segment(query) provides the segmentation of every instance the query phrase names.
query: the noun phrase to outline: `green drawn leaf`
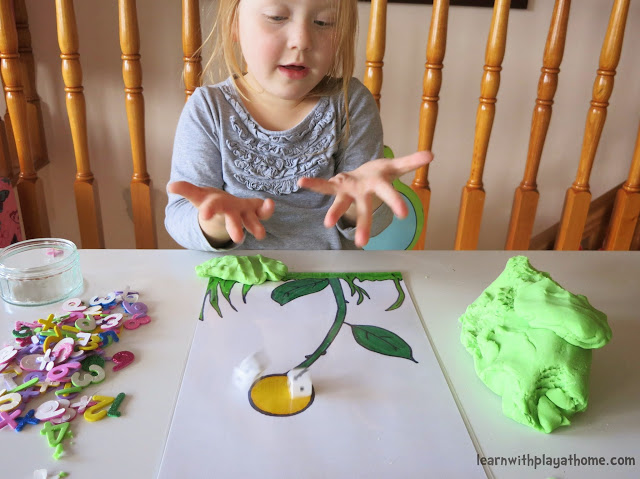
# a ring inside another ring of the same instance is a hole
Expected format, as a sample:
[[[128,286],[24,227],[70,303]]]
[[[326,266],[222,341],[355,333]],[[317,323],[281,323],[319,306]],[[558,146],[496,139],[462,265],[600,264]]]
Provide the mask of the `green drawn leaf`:
[[[388,311],[394,310],[400,307],[403,303],[405,298],[405,294],[399,279],[395,278],[394,281],[395,286],[397,291],[398,291],[398,297],[394,304],[385,310]]]
[[[238,281],[232,280],[222,280],[220,284],[220,289],[224,297],[227,301],[233,310],[237,311],[237,310],[232,303],[230,299],[230,294],[233,287],[237,282]]]
[[[220,308],[218,304],[218,295],[217,291],[220,280],[221,279],[212,277],[209,281],[207,288],[207,293],[209,296],[209,301],[211,305],[222,319],[222,314]]]
[[[248,284],[244,284],[242,290],[242,298],[244,303],[246,303],[246,297],[249,291],[252,287],[254,285]]]
[[[412,348],[403,339],[394,333],[385,329],[376,326],[366,325],[352,325],[350,324],[354,338],[359,345],[371,351],[384,355],[403,358],[416,362],[412,355]]]
[[[357,306],[363,302],[365,296],[370,299],[370,297],[366,291],[362,287],[358,286],[354,283],[355,277],[353,274],[345,274],[344,281],[349,285],[350,291],[352,297],[358,294]]]
[[[329,284],[329,280],[325,278],[309,278],[286,282],[279,286],[272,291],[271,298],[281,305],[283,305],[295,299],[303,296],[321,291]]]

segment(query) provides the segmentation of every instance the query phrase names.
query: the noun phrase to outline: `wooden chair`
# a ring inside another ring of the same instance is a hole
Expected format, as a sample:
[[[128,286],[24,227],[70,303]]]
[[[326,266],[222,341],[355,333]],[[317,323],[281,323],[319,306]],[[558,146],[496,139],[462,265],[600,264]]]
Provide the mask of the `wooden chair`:
[[[589,179],[613,87],[613,79],[620,56],[630,0],[614,0],[608,27],[602,47],[589,110],[587,114],[582,150],[575,181],[567,190],[555,244],[556,249],[575,250],[580,248],[591,201]],[[522,182],[516,188],[505,249],[529,249],[539,196],[536,181],[558,81],[559,68],[563,57],[571,0],[556,0],[543,57],[543,62],[534,109],[528,149]],[[485,199],[483,175],[494,118],[503,60],[507,46],[507,27],[509,20],[510,0],[496,0],[489,29],[476,123],[470,175],[462,190],[454,249],[473,249],[477,247]],[[439,105],[439,94],[442,83],[448,28],[449,0],[434,0],[427,46],[422,98],[420,105],[418,150],[432,150]],[[637,227],[640,210],[640,131],[628,178],[618,192],[604,249],[629,249]],[[387,28],[387,0],[371,0],[364,82],[379,103]],[[423,202],[425,227],[428,219],[431,191],[428,179],[429,165],[417,171],[412,186]],[[425,229],[416,249],[423,249],[428,238]],[[438,189],[451,187],[438,184]],[[437,167],[438,159],[432,166]]]
[[[26,238],[50,236],[50,232],[41,180],[37,177],[37,167],[43,154],[43,136],[30,118],[37,118],[37,97],[33,81],[33,59],[30,53],[30,44],[23,39],[29,37],[23,0],[0,0],[0,46],[1,70],[11,132],[20,168],[17,185]],[[82,248],[104,248],[105,244],[97,186],[91,167],[87,136],[87,119],[79,50],[79,40],[73,0],[55,0],[56,22],[67,110],[72,136],[77,170],[74,191]],[[140,44],[135,0],[118,0],[118,17],[126,110],[130,136],[133,170],[130,187],[136,243],[137,248],[157,248],[157,242],[151,200],[151,181],[147,171],[145,150],[144,105],[142,90],[142,73],[139,50]]]

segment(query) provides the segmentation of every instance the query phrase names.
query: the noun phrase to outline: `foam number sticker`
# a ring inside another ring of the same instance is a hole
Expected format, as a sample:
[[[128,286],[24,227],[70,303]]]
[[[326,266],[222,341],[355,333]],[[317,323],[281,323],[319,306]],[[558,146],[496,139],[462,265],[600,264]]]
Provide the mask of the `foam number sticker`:
[[[124,327],[127,329],[132,330],[136,329],[142,325],[147,324],[151,321],[151,318],[147,315],[143,313],[133,314],[132,318],[124,322]]]
[[[55,447],[59,445],[68,435],[70,433],[69,428],[70,424],[68,422],[60,424],[54,425],[50,422],[46,422],[43,427],[41,431],[41,435],[46,435],[48,443],[50,447]]]
[[[30,371],[40,371],[40,364],[42,355],[38,354],[31,354],[23,357],[20,361],[20,366],[23,370]]]
[[[60,383],[56,381],[52,381],[46,378],[43,382],[36,384],[41,387],[40,388],[40,393],[45,393],[48,389],[50,387],[56,387],[60,385]]]
[[[106,375],[105,371],[102,367],[97,364],[91,364],[93,365],[89,366],[89,370],[92,375],[93,376],[92,381],[93,384],[97,384],[101,382],[105,379]]]
[[[43,370],[49,371],[53,368],[54,364],[51,358],[52,349],[47,349],[44,355],[45,356],[40,357],[36,359],[40,364],[39,370],[43,371],[45,371]]]
[[[7,425],[15,430],[18,428],[18,423],[14,420],[21,414],[22,410],[17,410],[9,414],[9,413],[0,410],[0,429],[4,428]]]
[[[76,402],[71,404],[71,408],[76,408],[78,412],[80,414],[84,413],[85,409],[91,405],[91,396],[86,395],[81,397],[79,401]]]
[[[72,384],[77,387],[86,387],[91,384],[97,384],[101,382],[105,379],[106,375],[104,368],[97,364],[91,364],[88,368],[89,372],[88,372],[83,375],[78,371],[72,375],[71,380]]]
[[[86,346],[88,343],[91,337],[91,333],[89,332],[78,332],[76,335],[77,339],[77,343],[81,346]]]
[[[55,425],[64,423],[72,421],[77,415],[77,411],[70,406],[70,401],[65,399],[58,399],[59,405],[64,408],[64,412],[62,415],[55,418],[51,418],[50,422]]]
[[[116,372],[132,363],[135,359],[135,355],[129,351],[120,351],[112,356],[112,360],[114,364],[112,371]]]
[[[101,314],[102,312],[102,307],[99,305],[94,305],[96,306],[92,306],[85,310],[83,312],[84,315],[94,315]]]
[[[22,431],[24,427],[28,424],[32,425],[36,425],[41,421],[34,417],[35,410],[31,409],[26,413],[24,417],[18,417],[17,426],[15,429],[18,432]],[[2,427],[0,424],[0,430]]]
[[[72,370],[77,369],[81,367],[81,363],[77,362],[71,362],[62,364],[56,366],[49,371],[47,375],[47,379],[51,381],[68,382],[70,379],[67,377]]]
[[[63,388],[55,391],[55,395],[59,398],[64,397],[62,398],[67,398],[71,399],[84,388],[73,386],[72,382],[66,382]]]
[[[38,419],[42,421],[47,421],[52,418],[60,416],[64,414],[65,408],[59,409],[59,402],[55,400],[50,400],[41,404],[36,410],[34,416]]]
[[[79,371],[74,373],[71,377],[71,381],[74,386],[83,388],[86,387],[92,383],[93,375],[89,372],[83,374]]]
[[[56,343],[63,339],[63,336],[60,327],[56,325],[53,329],[54,329],[55,334],[47,337],[44,342],[43,345],[43,350],[46,350],[45,351],[51,347],[53,343]]]
[[[99,305],[103,307],[106,307],[110,305],[115,302],[116,298],[116,294],[112,292],[103,297],[97,296],[93,296],[90,300],[89,304],[92,306],[96,306]]]
[[[31,336],[33,334],[31,328],[25,325],[21,325],[20,327],[15,330],[12,331],[13,336],[19,339],[27,338]]]
[[[86,315],[82,319],[78,319],[75,323],[75,327],[81,331],[85,332],[89,332],[93,331],[96,327],[96,320],[90,315]]]
[[[7,347],[0,349],[0,363],[6,363],[12,359],[19,352],[16,350],[11,346],[7,346]]]
[[[39,319],[38,321],[42,326],[42,331],[46,331],[50,329],[54,328],[55,324],[53,320],[54,320],[54,315],[50,314],[47,319]]]
[[[133,291],[129,291],[129,286],[125,286],[125,287],[122,291],[118,291],[116,292],[117,296],[117,300],[124,302],[124,301],[129,302],[137,302],[138,298],[138,293]]]
[[[22,400],[22,396],[17,392],[6,394],[6,390],[2,389],[0,392],[0,412],[6,412],[11,411],[17,408],[20,404]]]
[[[123,318],[123,314],[119,313],[110,314],[103,319],[100,327],[104,330],[110,330],[119,327],[121,322]]]
[[[17,373],[13,372],[8,372],[0,374],[0,387],[4,387],[2,385],[6,386],[6,388],[10,390],[18,386],[17,385],[13,378],[17,377]]]
[[[72,312],[78,312],[83,311],[88,308],[82,304],[82,300],[79,298],[71,298],[63,303],[62,308],[63,311]]]
[[[64,338],[55,345],[52,352],[53,360],[57,363],[62,363],[66,361],[73,352],[74,342],[73,338]]]
[[[107,331],[99,333],[102,343],[102,347],[106,347],[110,345],[114,342],[119,342],[119,338],[115,331],[113,330],[107,330]]]
[[[143,314],[147,312],[147,308],[146,304],[139,302],[132,303],[125,301],[123,301],[122,305],[127,313],[132,314],[136,314],[141,313]]]
[[[90,422],[94,422],[103,419],[107,414],[106,408],[112,404],[115,399],[114,397],[94,395],[92,399],[98,403],[88,408],[84,413],[84,418]]]
[[[118,410],[125,397],[125,393],[119,393],[116,397],[114,401],[108,411],[108,416],[111,417],[120,417],[122,413]]]
[[[86,346],[80,346],[79,349],[82,350],[88,351],[96,349],[100,346],[101,340],[100,336],[97,334],[92,334],[90,338],[90,340]]]

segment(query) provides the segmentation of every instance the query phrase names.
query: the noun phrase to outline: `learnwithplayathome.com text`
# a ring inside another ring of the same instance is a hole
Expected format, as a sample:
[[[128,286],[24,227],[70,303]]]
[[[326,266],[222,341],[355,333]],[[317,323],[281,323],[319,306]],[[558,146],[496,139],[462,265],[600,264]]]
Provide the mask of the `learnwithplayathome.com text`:
[[[579,456],[574,454],[563,456],[555,456],[522,454],[517,456],[495,456],[483,457],[477,454],[477,464],[491,466],[523,466],[535,468],[545,466],[550,466],[557,469],[561,467],[574,466],[635,466],[636,462],[635,457],[627,456],[616,456],[612,457],[596,456]]]

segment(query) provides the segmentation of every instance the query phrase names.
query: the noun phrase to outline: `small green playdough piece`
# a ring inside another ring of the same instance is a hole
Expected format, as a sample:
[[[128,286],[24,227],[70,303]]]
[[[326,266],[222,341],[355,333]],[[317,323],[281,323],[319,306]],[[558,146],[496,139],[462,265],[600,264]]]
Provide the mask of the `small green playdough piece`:
[[[225,280],[231,280],[248,285],[261,284],[268,280],[273,281],[281,281],[286,275],[289,269],[281,261],[259,255],[241,256],[230,255],[214,258],[201,264],[196,267],[196,273],[202,277],[213,277]]]
[[[605,314],[592,307],[586,297],[568,292],[550,278],[549,274],[535,270],[524,255],[510,258],[504,271],[467,309],[460,319],[462,325],[461,342],[474,359],[475,370],[482,381],[493,391],[502,397],[502,407],[504,415],[547,434],[560,426],[570,424],[569,418],[576,412],[584,411],[587,407],[589,378],[592,349],[604,346],[610,339],[612,334]]]

